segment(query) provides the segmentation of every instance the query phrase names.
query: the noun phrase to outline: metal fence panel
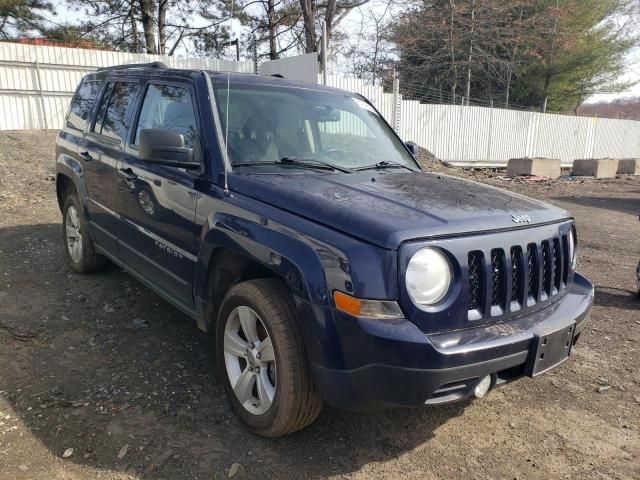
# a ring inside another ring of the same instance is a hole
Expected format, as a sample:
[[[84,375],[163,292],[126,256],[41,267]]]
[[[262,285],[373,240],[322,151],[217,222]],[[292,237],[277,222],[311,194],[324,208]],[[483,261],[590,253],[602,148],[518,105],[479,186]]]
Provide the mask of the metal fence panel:
[[[529,156],[536,157],[559,158],[567,166],[575,159],[613,157],[617,158],[640,157],[640,121],[602,119],[472,106],[423,104],[384,92],[382,87],[368,85],[358,79],[327,75],[327,85],[363,94],[370,100],[405,141],[413,141],[443,160],[466,165],[505,165],[509,158]],[[248,72],[253,72],[253,63],[200,58],[188,58],[7,43],[0,43],[0,130],[17,129],[60,128],[73,93],[82,76],[98,67],[122,64],[162,61],[170,67]],[[264,62],[258,69],[263,75],[280,74],[289,79],[322,84],[316,53]]]
[[[262,75],[269,75],[278,74],[282,75],[286,78],[291,80],[315,83],[319,72],[318,57],[317,52],[304,55],[284,58],[265,62],[258,66],[258,73]]]
[[[568,167],[576,158],[621,158],[640,157],[640,122],[629,120],[605,119],[472,106],[425,104],[411,100],[399,99],[399,118],[394,119],[393,95],[383,91],[382,87],[367,86],[362,80],[328,75],[327,83],[331,86],[359,93],[366,97],[376,106],[391,125],[399,123],[399,134],[406,141],[413,141],[445,161],[465,165],[504,166],[510,158],[529,157],[558,158]]]
[[[21,44],[0,42],[0,130],[50,128],[60,128],[74,92],[82,77],[98,68],[130,63],[144,63],[161,61],[173,68],[183,68],[252,73],[254,68],[253,63],[248,61],[239,62],[206,58],[187,58],[119,52]]]

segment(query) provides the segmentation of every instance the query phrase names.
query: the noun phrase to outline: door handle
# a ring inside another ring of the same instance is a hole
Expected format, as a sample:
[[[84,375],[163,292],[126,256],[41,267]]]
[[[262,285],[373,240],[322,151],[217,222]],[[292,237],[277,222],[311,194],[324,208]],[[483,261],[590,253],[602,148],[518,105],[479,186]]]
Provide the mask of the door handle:
[[[133,181],[137,179],[138,177],[132,170],[131,168],[121,168],[120,170],[120,174],[125,180],[129,181]]]
[[[83,159],[84,161],[88,162],[93,160],[94,159],[91,154],[87,151],[83,151],[85,152],[81,152],[80,155]]]

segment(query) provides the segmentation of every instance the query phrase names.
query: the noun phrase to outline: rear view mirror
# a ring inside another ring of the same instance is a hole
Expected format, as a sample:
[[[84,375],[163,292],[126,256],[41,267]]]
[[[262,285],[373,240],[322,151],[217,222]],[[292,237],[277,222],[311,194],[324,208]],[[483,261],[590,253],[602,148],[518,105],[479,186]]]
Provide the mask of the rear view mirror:
[[[327,105],[323,106],[315,106],[309,109],[307,115],[309,119],[318,122],[322,123],[327,122],[339,122],[341,118],[341,112]]]
[[[418,145],[415,143],[410,141],[405,143],[406,146],[410,152],[414,157],[418,154]]]
[[[139,159],[147,162],[188,169],[200,169],[200,163],[193,160],[194,156],[193,149],[185,146],[185,142],[184,135],[178,131],[165,129],[144,129],[140,131],[139,148]]]

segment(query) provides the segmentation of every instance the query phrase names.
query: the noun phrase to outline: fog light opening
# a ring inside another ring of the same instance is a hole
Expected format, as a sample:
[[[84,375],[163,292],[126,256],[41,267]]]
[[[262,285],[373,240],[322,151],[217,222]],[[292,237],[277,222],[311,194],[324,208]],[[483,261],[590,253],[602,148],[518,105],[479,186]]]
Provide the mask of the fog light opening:
[[[485,397],[491,387],[492,381],[491,375],[487,375],[480,380],[477,384],[474,389],[474,396],[479,399]]]

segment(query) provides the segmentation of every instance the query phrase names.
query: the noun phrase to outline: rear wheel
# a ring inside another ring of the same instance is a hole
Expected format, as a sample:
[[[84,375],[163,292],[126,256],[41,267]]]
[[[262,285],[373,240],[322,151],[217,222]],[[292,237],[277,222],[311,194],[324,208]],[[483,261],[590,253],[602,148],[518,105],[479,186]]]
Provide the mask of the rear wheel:
[[[281,282],[271,279],[262,279],[244,282],[234,286],[226,296],[219,313],[216,336],[216,350],[218,370],[235,413],[253,432],[266,437],[279,437],[303,428],[313,422],[321,411],[322,402],[311,377],[300,332],[296,321],[294,306],[289,293]]]
[[[76,196],[73,194],[68,196],[65,200],[62,212],[63,216],[62,231],[66,256],[69,264],[74,271],[78,273],[88,273],[97,271],[104,267],[106,263],[106,258],[96,252],[92,241],[88,233],[87,224],[81,214],[80,204]]]

